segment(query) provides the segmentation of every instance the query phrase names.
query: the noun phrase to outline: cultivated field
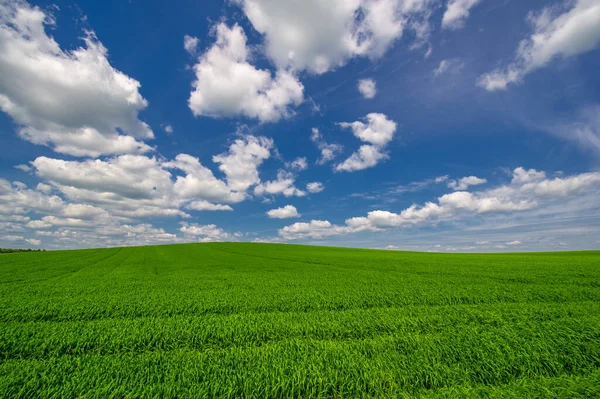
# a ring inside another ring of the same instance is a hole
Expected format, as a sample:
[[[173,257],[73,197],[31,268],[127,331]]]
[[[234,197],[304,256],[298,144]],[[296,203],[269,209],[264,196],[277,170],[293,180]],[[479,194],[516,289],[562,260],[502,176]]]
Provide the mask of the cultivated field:
[[[0,398],[40,398],[161,398],[367,398],[421,397],[426,398],[555,398],[600,397],[600,252],[477,255],[433,254],[262,244],[221,244],[217,243],[0,255]]]

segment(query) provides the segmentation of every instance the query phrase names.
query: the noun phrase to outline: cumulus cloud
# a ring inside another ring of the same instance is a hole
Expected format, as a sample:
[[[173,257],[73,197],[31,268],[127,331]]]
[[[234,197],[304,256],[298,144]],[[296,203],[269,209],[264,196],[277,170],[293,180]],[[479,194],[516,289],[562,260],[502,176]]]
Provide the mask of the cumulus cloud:
[[[225,173],[229,187],[234,190],[241,191],[246,191],[250,186],[260,182],[258,168],[265,160],[270,158],[271,151],[274,146],[273,140],[265,137],[259,137],[247,135],[235,140],[227,152],[213,157],[214,162],[220,164],[219,169]]]
[[[324,187],[322,183],[318,182],[310,182],[312,183],[308,183],[306,186],[307,191],[311,193],[318,193],[324,190]]]
[[[292,170],[297,171],[303,171],[307,169],[308,165],[306,157],[299,157],[294,160],[294,161],[287,163],[286,162],[286,166]]]
[[[194,201],[190,203],[187,207],[188,209],[200,211],[233,211],[232,207],[228,205],[218,204],[214,204],[204,200],[199,201]]]
[[[61,197],[55,195],[49,196],[37,191],[28,189],[23,183],[17,182],[11,183],[4,179],[0,179],[0,214],[5,215],[23,215],[31,211],[43,213],[60,213],[65,205]]]
[[[29,172],[31,169],[31,167],[27,165],[23,164],[17,164],[19,165],[15,165],[14,168],[20,170],[24,172]]]
[[[29,228],[36,229],[45,229],[53,226],[52,224],[42,220],[33,220],[29,222],[28,222],[26,226]]]
[[[191,224],[183,222],[182,221],[180,231],[186,236],[190,236],[197,237],[199,242],[208,242],[229,241],[233,240],[234,237],[220,228],[213,224],[207,225],[200,225],[195,223]]]
[[[185,35],[184,38],[184,48],[187,53],[192,56],[196,55],[199,42],[198,38],[193,36]]]
[[[429,32],[428,21],[434,1],[426,0],[407,1],[395,0],[325,0],[288,1],[268,0],[236,0],[256,30],[265,36],[266,53],[279,68],[306,69],[313,73],[321,74],[343,65],[351,58],[361,56],[376,58],[384,54],[394,41],[400,38],[406,28],[413,30],[417,40],[425,40]]]
[[[55,151],[75,156],[96,156],[107,154],[140,153],[151,151],[151,147],[137,139],[150,139],[155,136],[147,124],[138,119],[138,112],[146,108],[147,102],[139,92],[140,86],[139,82],[112,67],[107,58],[107,50],[90,30],[83,38],[84,45],[72,51],[64,51],[55,40],[46,33],[45,26],[54,26],[55,20],[37,7],[31,7],[23,1],[8,0],[0,3],[0,109],[12,117],[19,126],[18,134],[24,139],[33,143],[52,147]]]
[[[68,161],[44,157],[39,157],[32,162],[36,175],[48,181],[60,191],[75,200],[89,199],[98,202],[105,198],[107,201],[127,198],[141,202],[164,197],[168,195],[172,186],[171,174],[162,168],[159,161],[155,157],[150,158],[142,155],[123,155],[105,160]]]
[[[40,246],[41,242],[40,240],[31,238],[26,238],[20,235],[4,235],[0,237],[0,242],[9,242],[11,246],[15,245],[19,247],[34,246]]]
[[[171,233],[167,233],[164,229],[155,227],[150,224],[121,224],[113,222],[94,226],[90,228],[82,228],[69,226],[61,227],[54,231],[49,232],[41,231],[36,233],[45,239],[52,239],[60,245],[67,245],[70,247],[87,247],[120,246],[147,245],[152,245],[168,243],[185,242],[191,241],[188,239],[182,239]]]
[[[459,191],[445,195],[439,198],[439,204],[446,210],[465,210],[481,214],[495,212],[503,212],[527,210],[535,208],[537,205],[536,201],[526,199],[520,200],[514,200],[511,198],[493,196],[488,193],[478,193],[474,194],[463,191]]]
[[[359,91],[363,96],[364,98],[369,99],[373,99],[375,96],[377,91],[376,86],[376,82],[372,79],[362,79],[358,81],[358,86],[357,86]]]
[[[453,180],[448,183],[448,187],[458,191],[462,191],[466,190],[471,186],[481,185],[487,183],[487,180],[483,178],[479,178],[475,176],[467,176],[469,177],[464,177],[458,180]]]
[[[164,125],[163,128],[166,134],[167,133],[169,135],[173,133],[174,130],[172,126],[168,124],[166,125]]]
[[[441,61],[438,67],[433,70],[434,77],[437,77],[446,73],[455,73],[459,71],[464,68],[464,64],[461,60],[457,58],[447,59]]]
[[[39,191],[44,192],[42,193],[48,194],[52,191],[52,187],[49,185],[42,183],[38,183],[37,187],[36,185],[36,190]]]
[[[300,215],[295,207],[291,205],[287,205],[280,208],[270,210],[266,213],[270,219],[271,218],[284,219],[300,217]]]
[[[380,161],[389,159],[389,156],[378,147],[373,145],[363,145],[348,158],[335,166],[335,171],[351,172],[370,168],[376,166]]]
[[[295,177],[291,172],[280,170],[277,175],[277,179],[275,180],[264,182],[257,185],[254,190],[254,194],[259,196],[270,195],[275,195],[282,194],[286,197],[296,196],[301,197],[306,195],[305,192],[295,187]]]
[[[565,178],[561,178],[547,179],[529,182],[520,187],[520,191],[540,197],[555,198],[565,197],[577,195],[600,183],[600,172],[591,172]]]
[[[292,115],[291,106],[298,106],[303,100],[303,87],[294,74],[283,69],[278,70],[274,76],[267,70],[257,69],[248,62],[250,55],[246,43],[246,37],[241,27],[237,24],[230,28],[223,22],[216,26],[216,43],[201,56],[194,68],[196,78],[188,103],[190,108],[195,116],[228,117],[241,115],[265,122],[272,122]]]
[[[538,181],[546,178],[545,172],[532,169],[527,170],[522,167],[517,167],[513,172],[512,184],[523,184]]]
[[[166,205],[160,204],[160,198],[152,200],[154,205],[148,205],[147,199],[120,198],[114,193],[97,193],[92,190],[92,197],[82,200],[91,203],[96,198],[97,204],[74,202],[73,198],[64,199],[58,196],[27,188],[25,184],[18,182],[11,183],[0,178],[0,228],[4,231],[17,231],[21,233],[19,240],[13,245],[24,246],[28,244],[61,247],[91,247],[158,244],[162,243],[185,242],[198,239],[193,235],[185,234],[182,238],[146,223],[134,223],[133,218],[161,215],[174,216],[163,209]],[[205,235],[210,239],[225,238],[229,236],[213,233]],[[73,194],[65,185],[64,191]],[[26,236],[35,233],[36,238]],[[28,215],[39,218],[32,220]],[[102,177],[99,184],[106,179]],[[134,191],[141,189],[137,186]],[[77,176],[71,177],[75,181]],[[214,231],[219,231],[215,226]]]
[[[365,122],[361,121],[356,121],[351,123],[343,122],[338,124],[343,128],[351,128],[355,136],[362,141],[381,147],[385,146],[393,137],[396,130],[396,123],[388,119],[386,115],[379,113],[370,113],[365,118]]]
[[[396,130],[396,123],[388,119],[386,115],[379,113],[370,113],[364,119],[364,121],[356,121],[351,123],[343,122],[338,125],[343,128],[350,128],[355,136],[364,142],[371,143],[362,146],[346,160],[336,165],[334,170],[348,172],[366,169],[375,166],[381,161],[390,158],[384,151],[385,146],[392,140]]]
[[[163,164],[163,168],[177,169],[186,173],[182,176],[177,176],[176,180],[173,186],[173,191],[178,198],[185,199],[196,200],[200,198],[210,202],[214,202],[237,203],[243,201],[246,197],[245,191],[248,186],[240,184],[235,184],[235,189],[227,185],[227,183],[215,177],[212,171],[203,165],[198,158],[185,154],[178,154],[174,160]]]
[[[321,165],[333,160],[342,152],[343,148],[340,144],[329,144],[325,142],[321,133],[317,128],[313,128],[311,135],[311,141],[316,144],[317,148],[320,150],[321,154],[320,158],[317,160],[317,164]]]
[[[338,227],[333,225],[329,221],[313,220],[308,223],[304,222],[299,222],[283,228],[279,230],[279,235],[286,239],[315,238],[320,238],[338,234]]]
[[[442,23],[442,27],[446,29],[459,29],[464,27],[466,21],[469,16],[471,8],[478,4],[481,0],[449,0],[446,10],[443,16]]]
[[[257,170],[264,160],[269,158],[274,145],[271,139],[246,135],[235,140],[224,153],[212,157],[226,178],[218,178],[194,156],[179,153],[172,161],[162,158],[128,154],[93,160],[65,160],[41,156],[31,162],[33,173],[44,181],[31,190],[22,182],[10,182],[0,178],[0,227],[3,231],[36,232],[42,237],[48,237],[61,245],[78,246],[129,245],[168,242],[182,242],[199,238],[205,240],[232,239],[236,236],[193,233],[198,226],[187,225],[182,237],[155,228],[147,223],[135,224],[138,219],[164,217],[191,217],[183,210],[216,211],[232,211],[230,204],[250,199],[249,189],[254,185],[259,193],[303,196],[305,192],[294,187],[294,177],[291,172],[281,171],[275,181],[262,183]]]
[[[530,37],[520,42],[517,50],[515,59],[508,67],[494,70],[481,76],[478,81],[478,85],[489,91],[504,90],[510,83],[520,83],[527,74],[544,67],[555,58],[560,57],[565,58],[578,55],[592,50],[597,47],[600,40],[600,3],[596,0],[578,0],[566,2],[562,6],[548,7],[544,8],[541,12],[529,15],[528,19],[532,26],[533,32]]]
[[[39,157],[32,162],[36,175],[46,180],[53,187],[72,201],[83,202],[101,206],[115,216],[132,218],[155,216],[189,216],[180,209],[184,206],[194,210],[231,210],[229,206],[220,204],[228,204],[242,202],[249,196],[246,192],[250,186],[260,183],[258,168],[264,160],[268,158],[273,145],[272,140],[263,137],[245,136],[234,141],[228,151],[213,158],[226,177],[225,181],[214,176],[213,172],[202,164],[198,158],[185,154],[180,154],[170,161],[139,155],[123,155],[103,160],[69,161],[44,157]]]
[[[405,227],[454,220],[476,215],[482,216],[494,214],[531,211],[542,206],[550,206],[567,197],[574,198],[589,190],[591,196],[600,186],[600,172],[585,173],[564,178],[549,179],[541,177],[541,172],[533,170],[526,171],[532,179],[523,179],[524,168],[518,168],[514,170],[513,183],[492,189],[473,193],[458,191],[438,197],[436,202],[431,201],[419,206],[414,204],[398,213],[381,210],[375,210],[362,217],[347,218],[344,225],[335,225],[327,221],[316,221],[296,223],[279,230],[279,235],[286,240],[309,238],[317,238],[368,231],[376,231],[384,229]],[[518,245],[515,240],[511,245]],[[484,241],[477,244],[483,245]]]

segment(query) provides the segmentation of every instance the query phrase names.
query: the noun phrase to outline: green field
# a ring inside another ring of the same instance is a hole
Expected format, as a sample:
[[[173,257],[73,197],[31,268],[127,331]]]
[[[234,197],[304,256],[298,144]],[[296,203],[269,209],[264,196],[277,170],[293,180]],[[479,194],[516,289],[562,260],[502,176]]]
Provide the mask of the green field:
[[[421,397],[426,398],[555,398],[600,397],[600,252],[517,254],[433,254],[265,244],[219,243],[8,254],[0,255],[0,398],[163,398],[397,398]]]

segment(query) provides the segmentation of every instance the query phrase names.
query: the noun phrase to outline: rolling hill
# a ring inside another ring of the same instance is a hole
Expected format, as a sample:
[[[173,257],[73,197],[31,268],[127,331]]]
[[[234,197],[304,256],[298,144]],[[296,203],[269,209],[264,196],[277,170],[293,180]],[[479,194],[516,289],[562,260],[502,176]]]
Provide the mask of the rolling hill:
[[[436,254],[285,245],[239,243],[215,243],[182,245],[0,254],[0,398],[112,397],[247,398],[367,398],[544,397],[553,398],[600,397],[600,251],[581,252],[513,254]]]

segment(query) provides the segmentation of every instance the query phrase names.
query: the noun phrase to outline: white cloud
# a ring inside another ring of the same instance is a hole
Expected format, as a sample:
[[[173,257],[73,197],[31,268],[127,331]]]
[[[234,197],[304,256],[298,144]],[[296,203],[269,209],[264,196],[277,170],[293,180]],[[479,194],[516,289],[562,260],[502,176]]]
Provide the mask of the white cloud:
[[[24,172],[29,172],[31,169],[31,167],[27,165],[23,164],[18,164],[20,165],[15,165],[14,168],[20,170]]]
[[[230,28],[223,23],[216,25],[216,43],[200,57],[194,68],[196,79],[188,103],[195,116],[228,117],[240,115],[258,119],[262,122],[271,122],[293,115],[290,106],[299,105],[303,100],[303,86],[292,73],[282,69],[277,71],[274,78],[268,70],[260,70],[248,63],[249,52],[246,46],[246,37],[241,27],[237,24]]]
[[[164,131],[169,135],[173,133],[174,130],[172,126],[168,124],[163,126]]]
[[[178,154],[173,161],[140,155],[124,155],[103,159],[76,161],[39,157],[31,163],[37,176],[45,180],[36,187],[36,191],[26,189],[25,184],[4,182],[0,194],[0,213],[24,214],[31,210],[48,214],[56,219],[41,219],[55,225],[74,225],[79,223],[90,224],[86,220],[113,219],[117,221],[130,221],[137,218],[158,217],[190,217],[182,209],[219,211],[232,210],[228,204],[241,202],[250,197],[246,190],[253,186],[257,186],[257,192],[301,196],[306,194],[294,186],[294,177],[288,172],[280,173],[277,181],[261,184],[258,169],[264,160],[270,157],[273,141],[266,138],[247,135],[237,139],[231,144],[228,151],[213,158],[225,176],[225,180],[219,179],[195,157],[185,154]],[[67,204],[58,195],[48,196],[53,190],[76,204]]]
[[[310,182],[312,183],[308,183],[306,186],[307,191],[311,193],[318,193],[324,190],[324,187],[322,183],[318,182]]]
[[[36,246],[40,246],[41,242],[39,239],[26,239],[25,241],[30,244]]]
[[[28,189],[24,184],[17,182],[12,184],[0,178],[0,219],[14,221],[13,225],[9,225],[5,222],[0,223],[3,231],[16,231],[25,232],[24,227],[34,230],[36,236],[44,237],[45,246],[60,247],[92,247],[157,244],[161,243],[190,241],[185,237],[181,238],[148,224],[123,224],[123,222],[135,217],[155,216],[158,214],[167,215],[170,210],[159,204],[153,207],[143,203],[144,199],[120,198],[114,194],[93,192],[89,199],[83,199],[89,202],[95,200],[99,205],[92,205],[84,203],[70,203],[55,195],[50,196],[42,192]],[[22,235],[17,245],[36,245],[37,239]],[[39,215],[40,219],[32,220],[26,215],[31,213]],[[68,190],[77,188],[64,186],[64,191],[74,194]],[[136,207],[127,213],[127,206]],[[2,214],[14,215],[8,218]],[[51,229],[50,231],[39,229]]]
[[[475,176],[470,176],[461,178],[457,181],[453,180],[448,183],[448,187],[453,189],[457,191],[462,191],[466,190],[471,186],[481,185],[487,183],[487,180],[483,178],[479,178]]]
[[[325,163],[329,162],[336,158],[342,151],[343,147],[338,144],[329,144],[324,141],[321,132],[316,128],[312,128],[311,139],[316,145],[321,152],[321,157],[317,160],[317,164],[321,165]]]
[[[200,225],[195,223],[191,224],[186,223],[182,222],[180,230],[184,235],[189,236],[198,237],[198,241],[203,242],[232,241],[234,237],[226,232],[222,229],[213,224],[207,225]]]
[[[350,123],[344,122],[338,124],[343,128],[351,128],[355,136],[364,142],[370,143],[370,145],[363,145],[347,159],[335,166],[335,171],[345,171],[349,172],[354,171],[361,170],[375,166],[382,160],[390,158],[383,150],[386,145],[392,140],[396,130],[396,123],[388,119],[386,115],[378,113],[370,113],[365,118],[366,123],[361,121],[357,121]]]
[[[394,0],[312,0],[300,1],[258,0],[237,0],[255,29],[265,36],[266,53],[280,69],[291,67],[297,70],[307,70],[319,74],[343,65],[350,59],[356,56],[379,57],[401,36],[406,27],[413,30],[418,40],[425,40],[429,30],[427,20],[431,12],[432,0],[412,0],[408,1]]]
[[[277,175],[277,179],[272,181],[268,181],[257,185],[254,190],[254,194],[259,196],[266,195],[273,195],[282,194],[286,197],[296,196],[301,197],[306,195],[305,192],[295,187],[295,178],[293,174],[284,170],[280,170]]]
[[[225,173],[229,187],[234,190],[239,191],[246,191],[250,186],[260,182],[258,168],[264,160],[269,159],[271,154],[271,150],[274,146],[272,139],[247,135],[235,141],[230,147],[228,152],[213,157],[213,161],[220,164],[219,169]]]
[[[294,160],[294,161],[287,163],[286,164],[287,167],[293,170],[298,171],[303,171],[307,169],[308,165],[306,157],[299,157]]]
[[[587,191],[592,198],[600,187],[600,172],[592,172],[564,178],[548,179],[538,179],[524,184],[518,179],[513,183],[488,190],[473,193],[459,191],[441,196],[434,202],[428,202],[421,206],[413,205],[397,213],[381,210],[375,210],[368,213],[366,217],[355,217],[347,219],[344,225],[334,225],[327,221],[317,221],[297,223],[279,230],[279,235],[285,239],[319,238],[353,233],[436,223],[442,221],[458,220],[476,215],[482,217],[488,215],[531,211],[538,208],[555,206],[561,209],[565,207],[564,203],[558,201],[566,197],[575,198]],[[522,175],[522,168],[516,168],[514,177]],[[540,177],[540,172],[529,170],[528,174]],[[484,245],[485,241],[480,241],[477,245]]]
[[[12,232],[18,232],[20,233],[26,230],[25,229],[20,223],[6,222],[0,222],[0,231],[7,232],[5,233]]]
[[[21,215],[14,215],[16,214],[10,215],[4,215],[0,214],[0,221],[5,222],[10,222],[25,223],[29,221],[30,219],[29,217]],[[0,187],[3,183],[2,180],[1,182],[0,180]]]
[[[284,219],[300,217],[300,215],[295,207],[291,205],[287,205],[280,208],[270,210],[266,213],[270,219],[271,218]]]
[[[295,239],[311,237],[312,238],[320,238],[338,234],[335,227],[329,221],[313,220],[310,223],[300,222],[285,227],[279,230],[279,235],[286,239]]]
[[[162,164],[166,168],[171,168],[178,169],[185,172],[185,176],[177,176],[176,181],[173,186],[174,193],[179,197],[185,199],[196,200],[200,198],[209,201],[231,203],[235,203],[243,201],[246,197],[245,190],[247,187],[238,182],[235,186],[241,188],[240,190],[230,187],[224,182],[213,175],[212,171],[201,164],[198,158],[185,154],[178,154],[174,161],[169,162]]]
[[[24,237],[19,235],[3,235],[5,236],[0,236],[0,240],[7,241],[13,241],[11,242],[18,241],[23,241],[24,239]]]
[[[185,35],[184,38],[184,48],[187,53],[192,56],[196,55],[199,42],[198,38],[193,36]]]
[[[528,200],[514,200],[510,198],[497,197],[484,192],[483,195],[478,193],[474,194],[463,191],[459,191],[445,195],[439,198],[440,205],[446,209],[453,210],[465,210],[478,213],[503,212],[527,210],[535,208],[538,204],[534,201]]]
[[[88,228],[84,228],[68,226],[61,227],[52,232],[37,232],[38,235],[54,239],[60,246],[77,247],[131,246],[134,245],[148,245],[181,242],[187,242],[191,240],[178,238],[175,234],[167,233],[164,229],[155,227],[149,224],[123,224],[109,223]]]
[[[74,218],[86,220],[96,219],[98,217],[107,215],[106,211],[98,207],[93,206],[85,204],[67,204],[62,211],[61,215],[68,218]]]
[[[584,150],[592,150],[600,154],[600,104],[591,104],[583,107],[572,117],[567,120],[551,120],[539,125],[539,128],[555,135],[563,139],[572,140],[578,143]]]
[[[386,115],[379,113],[370,113],[365,118],[367,123],[360,121],[356,121],[351,123],[343,122],[338,124],[343,128],[351,128],[355,136],[364,142],[367,142],[380,147],[387,145],[393,138],[396,128],[396,123],[388,119]]]
[[[358,81],[358,86],[357,86],[359,91],[363,96],[364,98],[369,99],[373,99],[375,96],[377,91],[376,86],[376,82],[372,79],[362,79]]]
[[[600,183],[600,172],[591,172],[565,178],[545,179],[527,183],[520,187],[520,191],[527,193],[532,193],[537,196],[542,197],[549,197],[553,198],[560,197],[564,197],[576,195]]]
[[[348,158],[335,166],[335,171],[349,172],[362,170],[376,166],[381,160],[389,159],[389,156],[381,151],[379,147],[372,145],[363,145]]]
[[[52,224],[49,223],[42,220],[33,220],[29,222],[28,222],[26,226],[33,229],[43,229],[47,228],[52,227]]]
[[[168,191],[172,185],[170,172],[162,169],[157,159],[139,155],[122,155],[106,160],[68,161],[43,157],[36,158],[32,163],[38,176],[51,182],[60,190],[66,187],[75,187],[79,189],[92,191],[99,194],[106,193],[122,197],[136,199],[150,199]]]
[[[446,29],[458,29],[464,27],[466,19],[468,18],[470,13],[470,9],[476,5],[481,1],[479,0],[449,0],[446,10],[443,16],[442,23],[442,27]]]
[[[52,226],[75,227],[90,227],[91,223],[83,219],[74,218],[66,217],[46,216],[42,218],[42,222],[46,223]]]
[[[477,240],[476,245],[488,245],[491,243],[488,241],[478,241]]]
[[[555,58],[560,57],[565,58],[578,55],[592,50],[597,47],[600,40],[600,3],[596,0],[578,0],[566,2],[561,6],[553,7],[547,7],[537,14],[530,14],[528,18],[532,25],[533,32],[529,38],[521,41],[518,47],[515,59],[509,66],[503,69],[497,69],[480,77],[477,84],[489,91],[504,90],[509,84],[521,82],[527,74],[544,67]],[[562,10],[562,14],[557,13]]]
[[[538,181],[546,178],[545,172],[541,171],[536,171],[535,169],[531,169],[527,170],[521,167],[517,167],[513,172],[512,184],[523,184]]]
[[[33,8],[23,1],[8,0],[0,3],[0,93],[0,109],[9,114],[20,127],[18,132],[21,137],[35,144],[48,145],[58,152],[76,156],[94,156],[117,153],[140,153],[150,151],[151,147],[136,139],[150,139],[154,137],[148,125],[138,119],[138,112],[147,107],[147,101],[139,94],[140,83],[112,67],[108,61],[106,48],[99,42],[93,32],[85,32],[84,46],[68,52],[61,49],[58,43],[45,33],[45,25],[54,26],[54,19],[37,7]]]
[[[200,211],[233,211],[232,207],[228,205],[218,204],[214,204],[204,200],[199,201],[194,201],[190,203],[187,207],[188,209]]]
[[[203,167],[196,158],[180,153],[173,162],[162,162],[154,158],[136,155],[124,155],[104,160],[70,161],[40,157],[33,162],[37,176],[45,179],[58,191],[72,201],[94,204],[106,210],[115,217],[130,218],[157,216],[188,216],[180,208],[186,201],[202,199],[212,201],[239,202],[245,198],[245,194],[231,191],[225,183],[215,178],[210,170]],[[186,176],[177,176],[175,183],[168,168],[186,171]]]
[[[20,215],[25,214],[30,210],[43,213],[59,213],[64,207],[64,201],[56,195],[50,196],[45,195],[37,191],[27,189],[23,183],[17,182],[12,183],[0,178],[0,214],[7,215]]]
[[[43,194],[48,194],[51,192],[52,188],[51,186],[43,183],[38,183],[37,187],[36,185],[36,190],[45,193]]]
[[[507,241],[506,245],[513,246],[523,245],[522,244],[522,242],[517,240],[512,241],[508,242]]]
[[[437,77],[443,74],[448,73],[455,73],[459,71],[464,68],[464,64],[461,60],[457,58],[449,59],[442,60],[437,68],[433,72],[434,76]]]

